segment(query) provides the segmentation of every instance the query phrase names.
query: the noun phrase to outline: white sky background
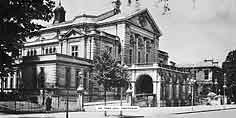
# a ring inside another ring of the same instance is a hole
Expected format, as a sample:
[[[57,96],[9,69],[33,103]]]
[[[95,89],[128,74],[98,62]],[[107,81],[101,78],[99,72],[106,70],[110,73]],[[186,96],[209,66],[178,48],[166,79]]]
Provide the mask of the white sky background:
[[[171,60],[175,61],[178,64],[183,64],[196,63],[205,59],[214,59],[220,62],[224,61],[228,52],[236,48],[236,40],[233,39],[236,37],[236,0],[196,0],[196,7],[197,8],[193,9],[193,0],[169,0],[169,6],[171,10],[170,15],[161,15],[163,10],[162,5],[156,2],[160,0],[140,0],[142,7],[148,8],[151,13],[157,24],[160,28],[163,34],[160,41],[160,49],[168,52]],[[66,20],[71,20],[74,16],[83,14],[84,13],[89,14],[93,14],[97,15],[111,9],[112,7],[111,0],[62,0],[62,4],[66,11]],[[127,6],[127,0],[121,0],[123,7]],[[136,0],[132,0],[133,4]],[[123,10],[121,9],[121,12],[126,12]]]

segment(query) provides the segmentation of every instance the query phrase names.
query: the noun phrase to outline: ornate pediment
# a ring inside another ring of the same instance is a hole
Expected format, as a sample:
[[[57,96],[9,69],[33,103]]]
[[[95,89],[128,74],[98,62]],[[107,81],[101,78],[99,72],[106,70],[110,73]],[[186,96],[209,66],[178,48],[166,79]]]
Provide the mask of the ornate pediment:
[[[63,38],[69,38],[80,37],[85,35],[85,32],[79,29],[74,28],[70,30],[63,35]]]
[[[52,39],[56,37],[57,37],[57,32],[52,32],[48,33],[45,33],[41,34],[41,38],[40,36],[41,40],[45,40]]]
[[[34,42],[38,40],[39,39],[41,38],[38,36],[34,36],[32,37],[26,37],[26,42]]]
[[[161,33],[153,18],[151,16],[149,12],[147,11],[149,10],[143,10],[142,12],[135,14],[127,20],[129,20],[129,21],[136,25],[152,32],[158,33],[161,34]]]

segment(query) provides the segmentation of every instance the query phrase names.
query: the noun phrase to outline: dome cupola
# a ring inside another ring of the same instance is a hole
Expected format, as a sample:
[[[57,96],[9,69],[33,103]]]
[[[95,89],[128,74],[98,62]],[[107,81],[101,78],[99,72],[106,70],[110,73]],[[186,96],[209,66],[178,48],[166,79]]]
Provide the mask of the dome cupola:
[[[65,21],[65,12],[64,8],[61,4],[61,1],[59,1],[59,5],[55,8],[53,12],[54,12],[54,19],[53,24],[60,23]]]

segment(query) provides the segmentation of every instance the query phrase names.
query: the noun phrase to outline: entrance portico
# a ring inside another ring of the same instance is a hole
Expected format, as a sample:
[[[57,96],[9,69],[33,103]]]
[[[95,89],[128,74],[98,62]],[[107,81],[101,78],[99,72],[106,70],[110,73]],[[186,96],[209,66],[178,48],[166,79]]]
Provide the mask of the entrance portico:
[[[158,106],[156,107],[165,106],[180,106],[182,103],[187,101],[188,91],[187,85],[188,87],[188,85],[186,73],[177,68],[172,66],[172,68],[162,67],[158,64],[154,64],[150,65],[132,65],[129,69],[131,76],[132,94],[134,102],[137,100],[137,101],[146,100],[150,102],[149,100],[153,101],[152,102],[152,106]],[[150,100],[148,96],[152,96]],[[141,99],[137,99],[138,98],[143,98]]]

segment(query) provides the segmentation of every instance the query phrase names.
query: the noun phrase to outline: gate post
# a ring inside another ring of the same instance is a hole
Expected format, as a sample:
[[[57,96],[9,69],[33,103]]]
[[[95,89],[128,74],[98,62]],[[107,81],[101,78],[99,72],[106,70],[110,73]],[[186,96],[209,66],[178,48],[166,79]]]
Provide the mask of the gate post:
[[[80,111],[84,111],[84,110],[83,101],[84,103],[83,98],[83,94],[84,90],[83,87],[79,86],[77,89],[78,96],[77,100],[77,104]]]
[[[156,82],[156,106],[159,107],[161,106],[161,80],[160,82],[161,78],[157,72],[156,71],[157,75],[156,76],[157,78],[155,84]]]

